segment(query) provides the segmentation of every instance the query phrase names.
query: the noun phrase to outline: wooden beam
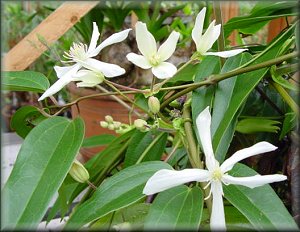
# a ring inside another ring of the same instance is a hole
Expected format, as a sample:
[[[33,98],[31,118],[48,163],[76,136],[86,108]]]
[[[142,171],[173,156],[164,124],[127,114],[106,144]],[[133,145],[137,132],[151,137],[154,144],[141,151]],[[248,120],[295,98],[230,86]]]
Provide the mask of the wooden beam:
[[[63,35],[86,14],[94,7],[98,4],[98,1],[90,1],[86,2],[82,1],[83,2],[65,2],[45,19],[32,31],[25,37],[16,45],[4,56],[3,69],[5,71],[20,71],[25,69],[37,59],[42,53],[48,49],[48,48],[39,41],[37,35],[41,35],[46,41],[50,45],[57,40]]]

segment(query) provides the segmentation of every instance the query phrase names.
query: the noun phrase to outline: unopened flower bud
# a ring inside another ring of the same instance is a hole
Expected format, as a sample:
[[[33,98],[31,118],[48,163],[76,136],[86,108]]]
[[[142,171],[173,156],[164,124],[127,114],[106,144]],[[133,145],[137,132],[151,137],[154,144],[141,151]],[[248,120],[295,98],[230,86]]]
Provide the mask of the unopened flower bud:
[[[115,128],[116,129],[120,128],[121,124],[121,122],[116,121],[114,122],[113,123],[113,124]]]
[[[115,126],[111,123],[112,124],[108,124],[108,129],[111,130],[115,130]]]
[[[151,112],[155,114],[157,114],[160,110],[160,103],[158,99],[159,98],[157,98],[153,96],[151,96],[150,98],[149,96],[148,102],[148,106]]]
[[[107,128],[109,124],[105,121],[100,121],[100,123],[101,127],[106,128]]]
[[[106,115],[105,118],[105,120],[109,123],[113,123],[113,119],[110,115]]]
[[[140,119],[136,119],[134,122],[134,126],[138,129],[144,129],[147,124],[148,123],[144,120]]]
[[[87,182],[88,181],[90,176],[89,175],[88,171],[86,169],[79,161],[75,160],[72,165],[71,169],[70,169],[69,173],[72,177],[72,178],[78,182],[83,183]]]

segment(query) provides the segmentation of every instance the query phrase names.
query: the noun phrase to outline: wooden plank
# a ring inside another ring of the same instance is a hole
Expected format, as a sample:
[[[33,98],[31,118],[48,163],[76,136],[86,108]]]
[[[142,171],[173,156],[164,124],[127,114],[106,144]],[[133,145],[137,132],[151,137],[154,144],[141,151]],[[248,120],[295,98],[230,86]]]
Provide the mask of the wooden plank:
[[[65,2],[44,20],[32,31],[25,37],[4,56],[4,60],[3,64],[4,71],[20,71],[25,69],[37,59],[43,52],[47,50],[47,47],[41,43],[38,39],[37,34],[41,35],[47,42],[50,45],[61,37],[65,33],[87,13],[94,7],[98,4],[98,1],[90,1],[86,2],[82,1],[83,2]]]

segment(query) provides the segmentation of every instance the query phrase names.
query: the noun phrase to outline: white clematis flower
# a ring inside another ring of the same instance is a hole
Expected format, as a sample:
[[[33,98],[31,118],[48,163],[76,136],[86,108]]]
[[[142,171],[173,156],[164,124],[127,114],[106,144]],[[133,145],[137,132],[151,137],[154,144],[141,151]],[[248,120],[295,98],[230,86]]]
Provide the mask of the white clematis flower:
[[[209,111],[209,107],[208,107],[198,115],[196,122],[199,135],[205,156],[205,162],[208,170],[198,169],[187,169],[179,171],[173,170],[168,170],[164,169],[157,172],[148,180],[144,188],[143,193],[147,195],[151,195],[182,184],[193,181],[202,182],[208,182],[207,186],[210,185],[211,189],[209,196],[212,195],[212,210],[210,220],[210,225],[211,229],[226,229],[225,220],[223,201],[223,193],[222,182],[226,185],[231,184],[241,185],[253,188],[274,182],[282,181],[287,179],[286,176],[278,174],[260,176],[262,175],[257,175],[249,177],[236,177],[230,176],[227,172],[231,170],[236,163],[246,158],[259,154],[272,151],[278,148],[269,143],[264,141],[247,148],[238,151],[220,165],[218,161],[215,159],[212,147],[210,126],[211,124],[211,116]]]
[[[65,52],[64,57],[68,59],[68,61],[62,61],[68,63],[76,63],[71,66],[63,66],[65,67],[55,66],[54,68],[59,79],[48,89],[44,93],[38,100],[40,101],[56,93],[62,89],[66,85],[72,81],[76,81],[76,80],[87,76],[87,71],[83,69],[84,73],[79,73],[76,78],[75,76],[80,68],[84,67],[93,71],[106,77],[112,77],[119,76],[125,73],[125,70],[118,65],[102,62],[93,58],[91,58],[99,54],[102,49],[108,46],[122,41],[127,38],[128,34],[131,29],[127,29],[123,31],[114,34],[109,37],[97,46],[97,41],[100,34],[96,23],[93,21],[93,31],[91,41],[88,48],[86,44],[78,43],[73,43],[73,45],[70,49],[69,52]],[[96,78],[89,76],[90,79],[86,81],[87,83],[90,82],[91,78]],[[88,86],[88,84],[81,84],[78,86]],[[85,82],[83,78],[81,81]]]
[[[136,29],[136,39],[139,51],[143,54],[139,55],[134,53],[130,53],[126,56],[128,60],[137,66],[143,69],[148,69],[152,68],[152,72],[157,78],[162,79],[166,79],[171,77],[177,72],[177,68],[172,64],[168,62],[164,62],[169,59],[176,49],[176,45],[180,35],[178,32],[173,31],[169,36],[167,40],[160,46],[158,50],[155,39],[151,33],[147,29],[146,24],[141,22],[137,22],[135,27]]]
[[[195,25],[192,31],[192,38],[194,41],[196,45],[197,52],[202,56],[211,55],[217,56],[225,58],[229,57],[234,56],[248,49],[237,49],[228,51],[216,52],[207,52],[213,45],[220,35],[221,29],[221,24],[215,25],[215,20],[213,20],[210,24],[205,33],[202,36],[204,20],[205,18],[206,8],[204,7],[198,14],[196,18]]]

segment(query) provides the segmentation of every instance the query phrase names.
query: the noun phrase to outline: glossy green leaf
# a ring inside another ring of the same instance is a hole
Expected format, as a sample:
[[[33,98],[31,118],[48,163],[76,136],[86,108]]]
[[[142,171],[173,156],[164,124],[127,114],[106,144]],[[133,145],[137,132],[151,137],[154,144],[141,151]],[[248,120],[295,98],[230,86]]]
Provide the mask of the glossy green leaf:
[[[173,77],[168,80],[168,83],[182,82],[186,82],[193,81],[195,74],[198,68],[199,64],[189,64],[180,71],[173,76]]]
[[[17,91],[29,91],[42,93],[43,92],[47,89],[49,88],[50,84],[46,76],[45,77],[42,73],[31,71],[11,71],[7,72],[3,72],[2,82],[2,86],[4,90]]]
[[[9,178],[3,189],[2,195],[3,199],[2,206],[6,211],[3,218],[2,224],[2,228],[35,228],[43,217],[54,194],[56,192],[66,176],[78,152],[83,139],[84,131],[84,122],[79,118],[72,121],[62,117],[53,117],[44,121],[34,128],[24,141],[19,152],[15,165]]]
[[[81,204],[71,216],[64,229],[80,228],[84,225],[106,215],[111,212],[127,206],[146,196],[141,193],[148,179],[157,171],[161,169],[171,169],[171,166],[161,161],[152,161],[148,162],[144,162],[127,168],[107,179],[98,187],[96,191],[90,199]]]
[[[144,229],[153,230],[163,230],[167,229],[168,231],[178,229],[185,229],[191,231],[197,231],[199,227],[201,219],[203,207],[203,197],[202,192],[199,187],[196,186],[192,188],[182,185],[183,186],[178,186],[160,193],[155,199],[151,206],[147,217],[145,222]]]
[[[90,147],[101,146],[106,145],[112,142],[115,138],[115,136],[110,134],[100,134],[102,135],[97,135],[86,138],[84,140],[82,144],[82,147]]]
[[[84,165],[88,171],[90,175],[90,181],[96,185],[98,185],[102,182],[109,172],[124,156],[124,152],[127,147],[131,137],[135,130],[132,130],[114,139],[103,151],[96,155],[91,159]],[[84,189],[89,186],[85,183],[79,183],[69,176],[67,176],[59,190],[59,195],[47,218],[47,221],[50,221],[55,215],[59,210],[62,217],[66,214],[70,207],[73,201]]]
[[[234,206],[246,217],[256,230],[279,230],[277,231],[286,230],[298,230],[297,225],[280,199],[269,185],[266,185],[252,189],[244,186],[236,185],[223,185],[224,195],[227,200]],[[235,176],[253,176],[258,174],[255,171],[244,165],[240,164],[236,164],[230,173],[230,175]]]
[[[299,91],[299,90],[298,86],[295,85],[290,82],[282,77],[283,76],[279,75],[278,74],[276,71],[276,66],[272,66],[270,70],[272,80],[280,85],[285,88],[291,90],[295,91]]]
[[[150,131],[145,133],[144,132],[136,131],[133,136],[130,144],[125,155],[124,166],[125,167],[127,167],[133,165],[137,162],[142,162],[146,161],[159,160],[163,154],[167,139],[167,133],[160,132],[158,133]]]
[[[23,138],[25,138],[30,131],[39,123],[47,118],[43,115],[40,112],[36,107],[32,106],[25,106],[18,109],[13,116],[11,120],[11,128],[16,131],[17,134]]]

